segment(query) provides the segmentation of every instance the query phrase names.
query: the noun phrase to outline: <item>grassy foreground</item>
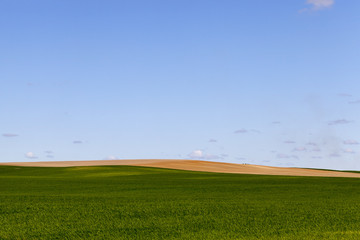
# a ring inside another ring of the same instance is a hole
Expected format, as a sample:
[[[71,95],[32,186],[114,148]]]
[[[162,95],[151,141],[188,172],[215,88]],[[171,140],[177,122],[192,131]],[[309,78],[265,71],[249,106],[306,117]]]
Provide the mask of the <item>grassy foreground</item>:
[[[162,169],[124,166],[53,168],[37,168],[0,166],[0,239],[222,239],[360,239],[360,179],[340,178],[266,176],[193,172]]]

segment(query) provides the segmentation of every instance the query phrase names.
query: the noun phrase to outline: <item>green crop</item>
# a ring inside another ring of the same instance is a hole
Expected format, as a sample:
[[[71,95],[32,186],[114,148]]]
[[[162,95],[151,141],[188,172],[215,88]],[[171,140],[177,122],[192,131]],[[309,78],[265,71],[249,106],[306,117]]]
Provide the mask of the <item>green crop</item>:
[[[41,168],[0,166],[0,239],[160,239],[315,239],[360,239],[360,179],[345,178],[301,177],[249,175],[196,172],[142,167],[120,166],[53,168]]]

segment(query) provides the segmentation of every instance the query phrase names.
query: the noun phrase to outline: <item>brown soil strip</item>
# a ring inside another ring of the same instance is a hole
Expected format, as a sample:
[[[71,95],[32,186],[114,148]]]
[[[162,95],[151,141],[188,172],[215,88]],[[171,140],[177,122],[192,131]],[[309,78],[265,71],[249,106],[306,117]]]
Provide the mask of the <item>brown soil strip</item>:
[[[257,165],[243,164],[238,164],[218,162],[191,160],[153,159],[140,159],[138,160],[109,160],[87,161],[63,161],[41,162],[22,162],[0,163],[0,165],[21,166],[38,167],[63,167],[86,166],[98,166],[121,165],[139,166],[163,168],[184,170],[209,172],[228,173],[250,174],[269,175],[305,176],[339,177],[349,177],[360,178],[360,174],[356,173],[331,171],[299,168],[293,168],[273,167]]]

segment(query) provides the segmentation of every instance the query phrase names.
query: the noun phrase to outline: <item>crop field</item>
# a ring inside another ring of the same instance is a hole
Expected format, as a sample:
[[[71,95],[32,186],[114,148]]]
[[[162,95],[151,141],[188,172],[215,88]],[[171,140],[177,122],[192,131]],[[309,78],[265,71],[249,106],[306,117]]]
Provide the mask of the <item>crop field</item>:
[[[360,239],[360,179],[350,178],[333,178],[249,175],[195,172],[154,168],[123,166],[49,168],[0,166],[0,239],[218,239]]]

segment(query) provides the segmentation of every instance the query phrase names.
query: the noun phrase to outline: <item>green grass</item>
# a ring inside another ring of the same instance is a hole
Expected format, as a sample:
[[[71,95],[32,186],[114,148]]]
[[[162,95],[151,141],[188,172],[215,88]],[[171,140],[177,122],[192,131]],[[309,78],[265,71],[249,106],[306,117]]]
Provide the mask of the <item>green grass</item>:
[[[193,172],[152,168],[123,166],[56,168],[37,168],[0,166],[0,239],[214,239],[218,240],[229,239],[360,239],[360,179],[343,178],[297,177],[226,174]]]

